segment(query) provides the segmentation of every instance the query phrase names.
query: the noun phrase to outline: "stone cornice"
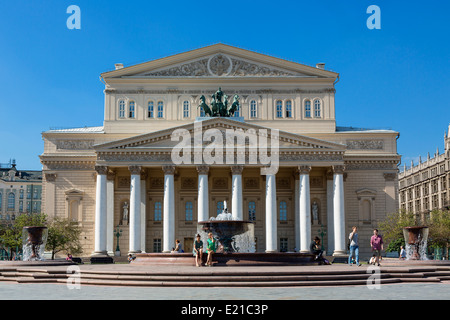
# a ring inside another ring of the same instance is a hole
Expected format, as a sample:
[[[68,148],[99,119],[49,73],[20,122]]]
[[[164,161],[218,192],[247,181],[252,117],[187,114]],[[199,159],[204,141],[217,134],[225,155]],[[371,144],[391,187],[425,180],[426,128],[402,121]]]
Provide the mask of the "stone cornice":
[[[180,96],[185,95],[202,95],[211,94],[210,90],[181,90],[177,89],[157,90],[133,89],[121,89],[109,88],[104,90],[104,94],[130,95],[141,94],[151,95],[172,94],[176,94]],[[228,90],[234,94],[248,95],[269,94],[313,94],[334,93],[337,91],[333,88],[329,88],[314,90],[310,90],[298,88],[289,90],[283,89],[264,89],[254,90],[230,89]]]

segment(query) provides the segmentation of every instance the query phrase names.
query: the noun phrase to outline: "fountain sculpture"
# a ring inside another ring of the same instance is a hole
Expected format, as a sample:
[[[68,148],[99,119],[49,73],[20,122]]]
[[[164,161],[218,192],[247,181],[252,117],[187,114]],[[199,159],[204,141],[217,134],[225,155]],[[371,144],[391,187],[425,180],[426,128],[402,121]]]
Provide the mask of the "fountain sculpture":
[[[47,241],[48,231],[47,227],[24,227],[22,231],[23,255],[23,261],[44,261],[44,254],[45,246]]]
[[[428,260],[426,253],[427,253],[427,247],[428,231],[429,231],[428,227],[423,227],[418,226],[414,227],[405,227],[403,230],[405,241],[405,248],[407,255],[406,260]]]
[[[254,223],[250,221],[237,220],[233,218],[232,214],[228,212],[226,201],[224,201],[224,210],[217,217],[213,217],[208,221],[199,221],[197,233],[201,236],[203,242],[205,243],[208,237],[208,233],[212,231],[213,237],[218,240],[217,253],[255,253],[254,228]]]

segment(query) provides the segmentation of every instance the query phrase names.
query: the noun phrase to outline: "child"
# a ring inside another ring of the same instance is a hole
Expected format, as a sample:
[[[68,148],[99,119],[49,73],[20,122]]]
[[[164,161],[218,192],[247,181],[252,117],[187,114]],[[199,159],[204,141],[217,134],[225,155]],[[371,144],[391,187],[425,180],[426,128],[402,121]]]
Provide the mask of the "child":
[[[400,247],[401,251],[400,249],[400,254],[399,259],[401,260],[405,260],[406,258],[406,252],[403,246]]]

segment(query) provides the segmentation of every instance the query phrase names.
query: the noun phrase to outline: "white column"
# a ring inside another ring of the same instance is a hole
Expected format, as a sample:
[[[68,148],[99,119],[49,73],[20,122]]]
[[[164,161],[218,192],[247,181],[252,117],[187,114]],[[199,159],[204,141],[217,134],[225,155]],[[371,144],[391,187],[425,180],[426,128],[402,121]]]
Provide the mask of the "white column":
[[[295,190],[294,194],[295,206],[294,210],[295,214],[294,213],[295,231],[295,245],[296,251],[300,251],[300,217],[299,212],[300,214],[299,199],[299,181],[298,176],[296,173],[295,182]]]
[[[308,166],[300,166],[299,169],[300,174],[299,187],[299,195],[300,235],[300,253],[308,253],[310,248],[309,248],[311,241],[311,214],[310,191],[310,184],[309,173],[312,167]]]
[[[243,166],[231,166],[232,176],[232,204],[231,213],[233,218],[237,220],[243,220],[243,204],[242,181],[242,176]]]
[[[140,230],[141,238],[140,242],[141,244],[141,252],[146,252],[146,202],[147,198],[146,185],[147,172],[143,172],[141,175],[141,194],[140,198],[141,202],[141,222],[141,232]]]
[[[327,252],[331,254],[334,252],[334,218],[333,195],[333,174],[331,170],[327,173],[327,241],[328,239],[327,246]]]
[[[265,168],[261,168],[261,174],[266,176],[266,202],[265,200],[266,208],[266,222],[265,220],[266,228],[266,253],[274,252],[278,252],[277,243],[277,226],[276,193],[276,174],[270,172]]]
[[[197,221],[209,221],[209,191],[208,180],[209,166],[197,166],[198,176],[198,208],[197,212],[198,216]]]
[[[114,185],[115,173],[110,170],[107,173],[107,180],[106,184],[107,194],[107,246],[107,252],[109,256],[114,256],[114,217]]]
[[[173,246],[175,246],[175,205],[174,182],[174,176],[175,166],[163,166],[164,175],[164,204],[163,213],[163,252],[170,253]]]
[[[129,253],[137,253],[141,252],[141,191],[141,166],[130,166],[129,169],[131,173],[130,197],[129,236]]]
[[[335,247],[333,255],[335,256],[340,255],[346,255],[346,249],[345,245],[346,241],[345,228],[345,217],[344,194],[344,185],[343,178],[344,166],[334,166],[333,169],[334,172],[333,177],[333,199],[334,221],[334,227]]]
[[[106,231],[107,227],[107,203],[106,182],[107,166],[96,166],[95,169],[97,171],[96,192],[95,220],[95,234],[94,255],[106,255],[107,253],[106,247],[107,237]]]

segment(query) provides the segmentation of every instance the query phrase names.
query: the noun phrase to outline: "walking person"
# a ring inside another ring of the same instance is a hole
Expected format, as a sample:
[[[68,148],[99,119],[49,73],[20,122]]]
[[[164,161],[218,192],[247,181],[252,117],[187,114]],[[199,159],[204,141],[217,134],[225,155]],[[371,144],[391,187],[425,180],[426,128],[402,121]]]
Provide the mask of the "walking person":
[[[194,246],[193,253],[195,257],[196,265],[197,267],[201,267],[202,263],[203,255],[203,241],[202,243],[200,234],[197,234],[196,239],[194,242]]]
[[[216,250],[216,245],[214,237],[213,239],[213,235],[211,232],[208,234],[207,245],[207,255],[208,253],[206,265],[208,266],[212,266],[212,264],[213,254],[214,254]]]
[[[382,237],[378,234],[378,229],[374,229],[373,231],[373,235],[371,238],[370,243],[372,250],[374,254],[375,259],[374,263],[378,266],[380,266],[380,263],[379,263],[381,255],[381,251],[383,250],[383,241]]]
[[[350,253],[348,261],[348,265],[352,265],[352,258],[354,257],[357,266],[361,266],[360,262],[359,261],[359,246],[357,228],[356,226],[352,226],[352,231],[349,235],[350,247]]]

